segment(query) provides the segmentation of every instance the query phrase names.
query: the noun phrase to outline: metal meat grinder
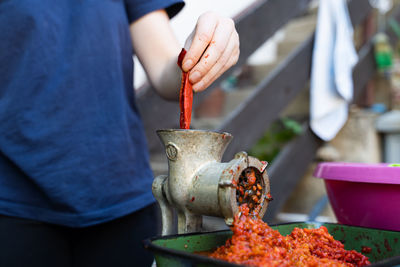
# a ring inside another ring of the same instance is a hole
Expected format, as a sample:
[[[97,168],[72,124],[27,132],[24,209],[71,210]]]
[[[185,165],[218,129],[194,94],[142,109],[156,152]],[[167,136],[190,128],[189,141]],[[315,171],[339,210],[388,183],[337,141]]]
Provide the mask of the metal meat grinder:
[[[202,215],[214,216],[224,218],[227,225],[232,225],[234,217],[239,209],[239,205],[244,202],[240,192],[246,194],[246,199],[257,199],[249,205],[259,210],[259,215],[262,217],[266,211],[270,198],[270,189],[268,176],[266,170],[267,163],[250,156],[243,152],[237,153],[231,161],[224,163],[220,161],[227,146],[233,137],[228,133],[219,133],[210,131],[169,129],[156,131],[164,145],[169,167],[168,175],[162,175],[155,178],[152,188],[153,194],[160,205],[162,218],[162,235],[174,234],[174,208],[178,218],[178,233],[187,233],[201,231]],[[251,181],[256,187],[249,182],[244,174],[250,171],[258,182]]]

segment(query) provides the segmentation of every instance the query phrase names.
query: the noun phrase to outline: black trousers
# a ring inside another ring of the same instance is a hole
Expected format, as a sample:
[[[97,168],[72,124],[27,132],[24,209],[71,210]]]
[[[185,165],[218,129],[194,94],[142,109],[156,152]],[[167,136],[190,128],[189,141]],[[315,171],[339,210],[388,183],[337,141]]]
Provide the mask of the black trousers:
[[[84,228],[71,228],[34,221],[0,215],[0,266],[13,267],[40,267],[84,267],[99,267],[108,266],[115,267],[130,266],[150,266],[153,260],[152,254],[143,247],[142,240],[157,235],[160,229],[158,205],[154,204],[121,218],[105,223]]]

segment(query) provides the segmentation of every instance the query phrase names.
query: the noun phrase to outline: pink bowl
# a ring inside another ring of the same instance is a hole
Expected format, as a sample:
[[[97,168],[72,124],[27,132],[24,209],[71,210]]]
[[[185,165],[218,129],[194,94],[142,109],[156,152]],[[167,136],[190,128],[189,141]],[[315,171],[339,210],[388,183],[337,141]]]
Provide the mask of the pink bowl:
[[[333,209],[337,218],[338,222],[343,224],[400,231],[400,167],[387,164],[372,164],[350,163],[327,162],[327,163],[319,163],[314,173],[315,177],[324,179],[328,196]]]

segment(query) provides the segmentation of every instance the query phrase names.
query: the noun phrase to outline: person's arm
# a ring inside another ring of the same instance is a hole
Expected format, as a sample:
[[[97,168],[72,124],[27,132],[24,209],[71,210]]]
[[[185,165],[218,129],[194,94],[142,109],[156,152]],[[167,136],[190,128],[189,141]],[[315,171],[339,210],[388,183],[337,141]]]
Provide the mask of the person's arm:
[[[201,91],[205,89],[226,70],[236,63],[239,55],[239,38],[232,20],[228,18],[222,18],[214,13],[209,12],[204,14],[200,17],[194,30],[187,40],[185,46],[188,50],[183,62],[183,67],[185,71],[190,71],[189,80],[192,82],[194,91]],[[131,24],[130,28],[135,51],[147,74],[152,84],[160,95],[167,99],[178,99],[180,84],[180,70],[176,63],[181,47],[173,33],[169,23],[169,18],[165,11],[159,10],[148,14]]]

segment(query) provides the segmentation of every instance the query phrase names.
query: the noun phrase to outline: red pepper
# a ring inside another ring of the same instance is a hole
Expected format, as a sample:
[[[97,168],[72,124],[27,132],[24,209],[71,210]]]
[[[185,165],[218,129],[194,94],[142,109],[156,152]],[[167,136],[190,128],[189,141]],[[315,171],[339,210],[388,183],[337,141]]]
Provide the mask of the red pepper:
[[[291,234],[283,236],[278,231],[271,228],[256,214],[250,212],[252,203],[248,204],[246,203],[239,206],[239,210],[234,219],[232,230],[233,234],[224,244],[212,252],[208,252],[208,256],[233,263],[242,264],[248,266],[346,266],[362,266],[371,264],[368,259],[369,258],[354,250],[345,250],[344,246],[341,242],[334,239],[325,226],[315,229],[306,229],[294,228]],[[367,251],[371,252],[371,248],[364,247]]]
[[[178,58],[177,64],[182,70],[182,77],[181,84],[179,101],[180,103],[180,128],[183,129],[189,129],[190,127],[192,109],[193,95],[192,85],[189,81],[188,72],[184,72],[182,68],[182,62],[184,57],[186,53],[186,51],[183,47],[182,50],[179,55]]]

